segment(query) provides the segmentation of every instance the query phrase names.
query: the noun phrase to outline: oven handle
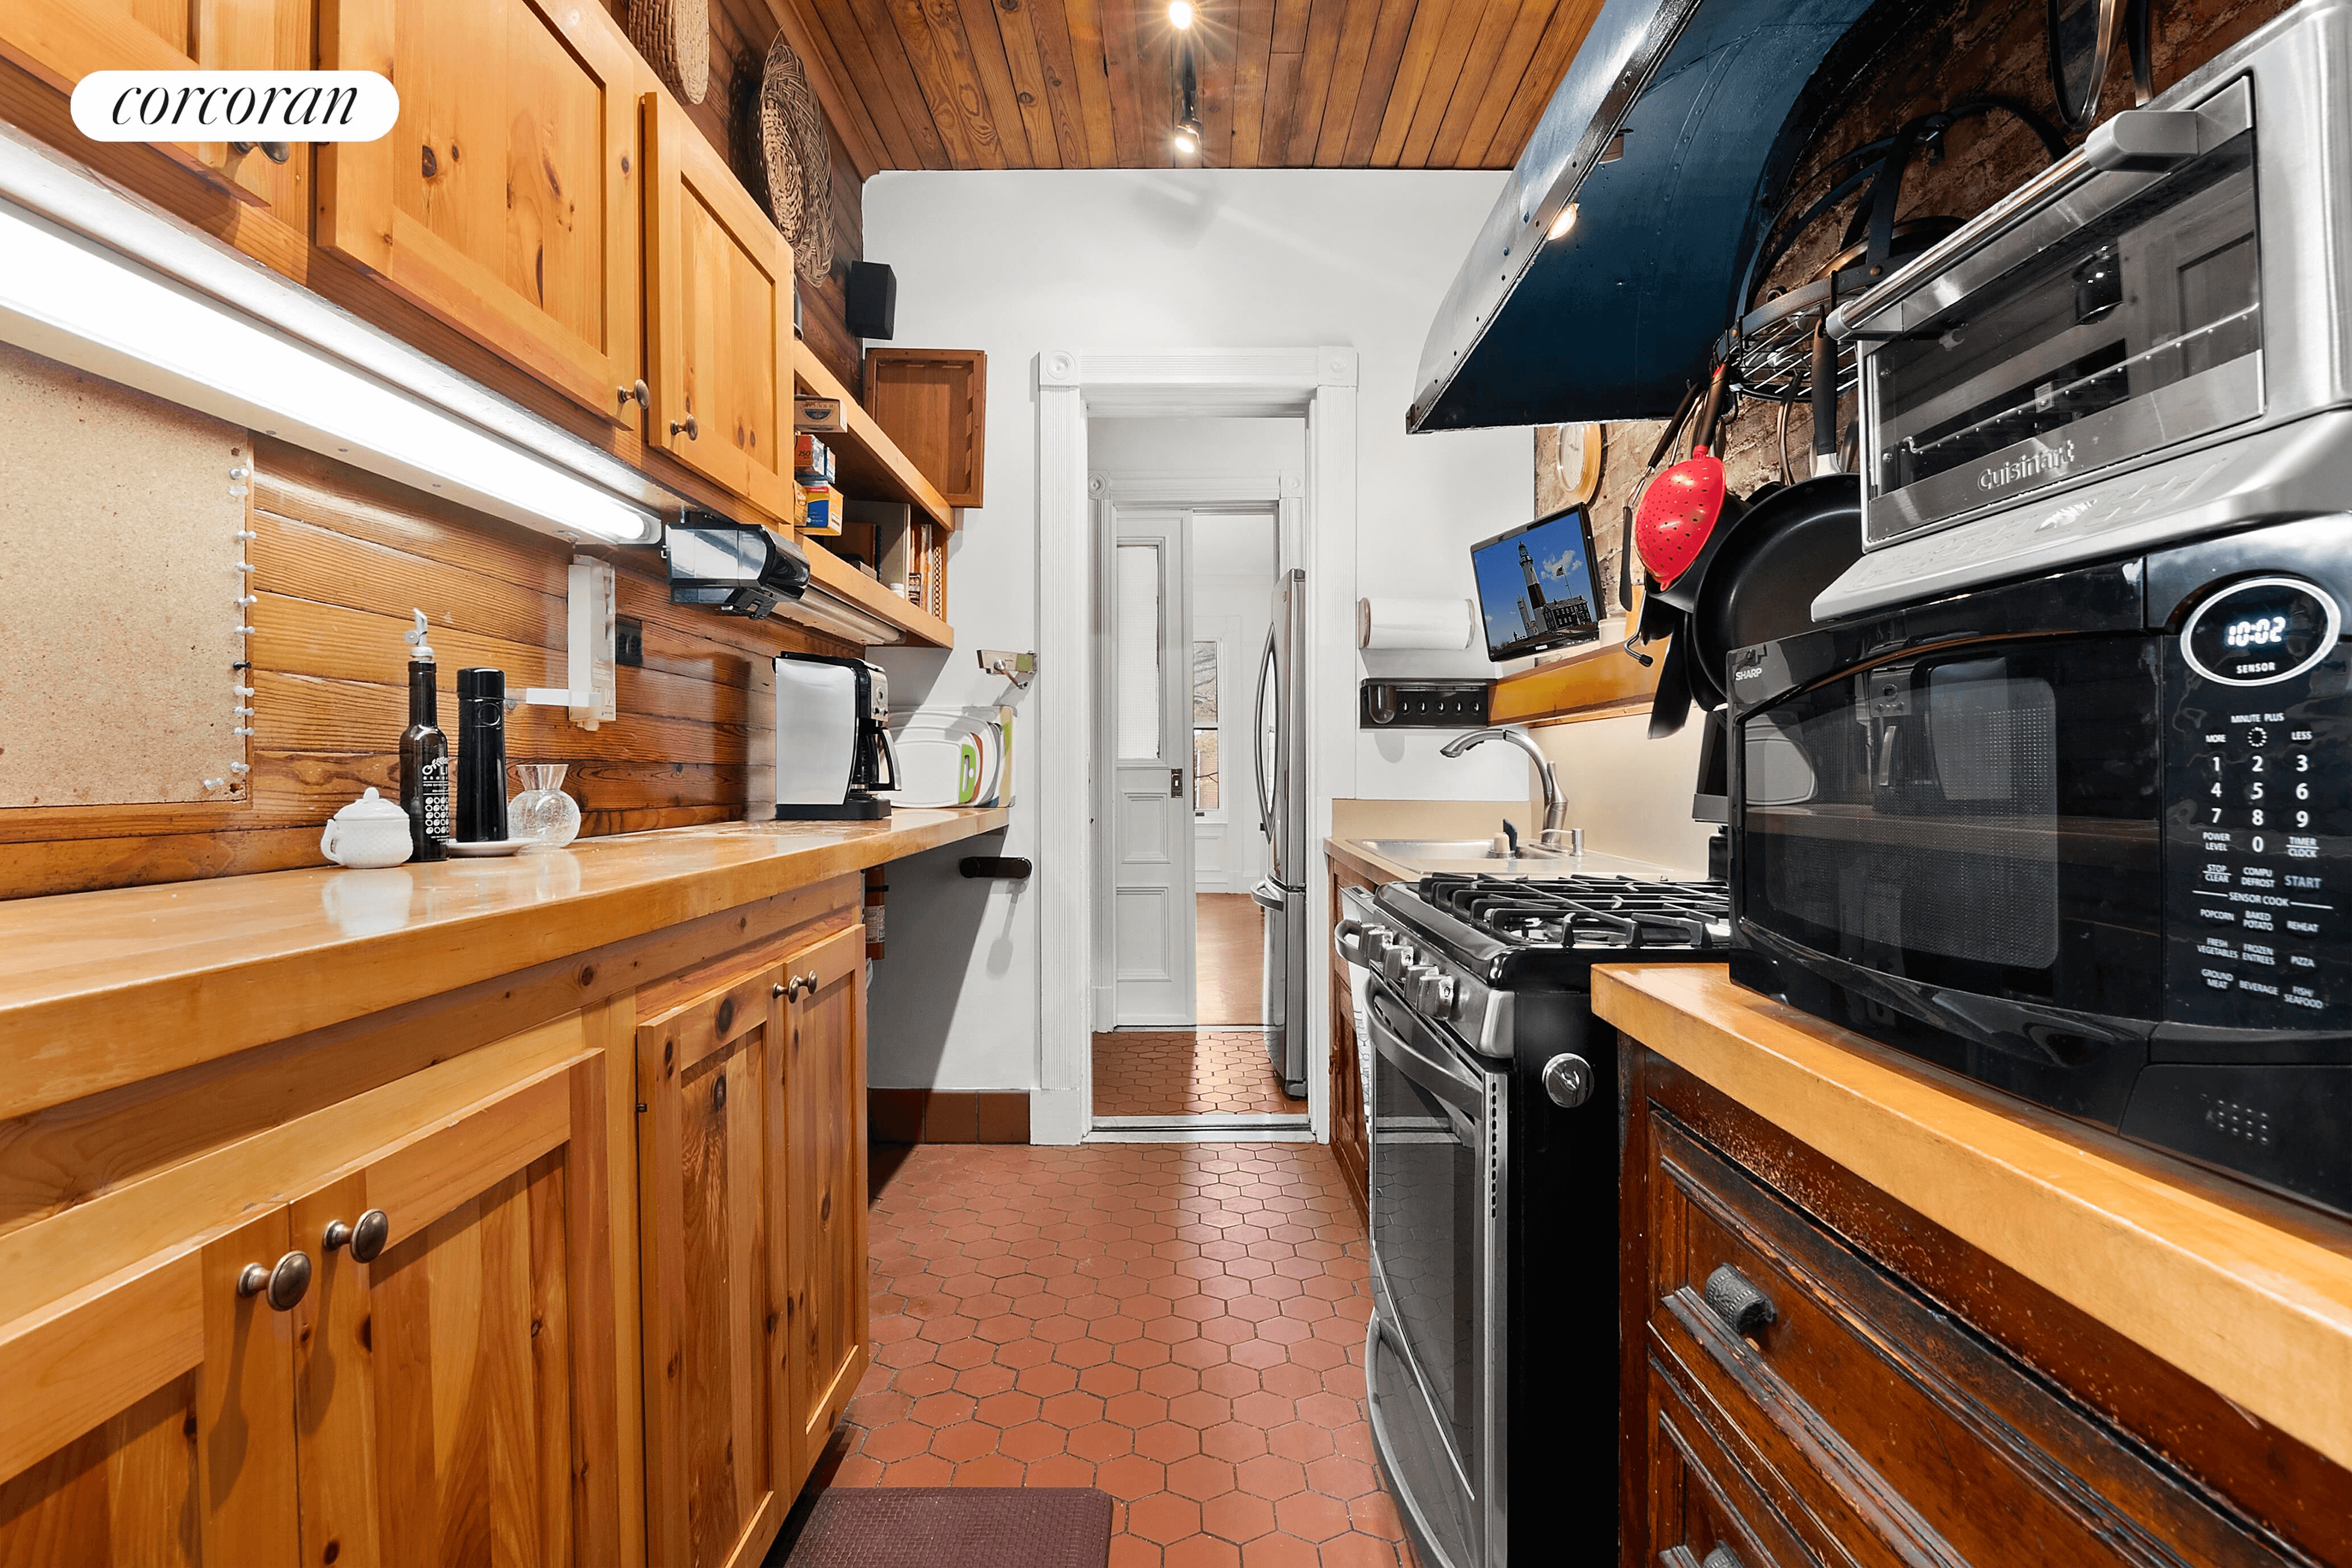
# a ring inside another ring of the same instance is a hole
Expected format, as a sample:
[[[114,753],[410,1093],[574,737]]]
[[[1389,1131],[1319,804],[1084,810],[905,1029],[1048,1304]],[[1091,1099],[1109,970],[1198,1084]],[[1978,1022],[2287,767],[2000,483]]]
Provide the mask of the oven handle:
[[[1368,990],[1366,1012],[1372,1027],[1374,1047],[1407,1076],[1435,1097],[1465,1142],[1484,1146],[1478,1119],[1485,1107],[1484,1085],[1465,1071],[1419,1048],[1412,1040],[1410,1016],[1402,1027],[1383,1012],[1383,1005],[1397,1006],[1382,980],[1374,976]]]

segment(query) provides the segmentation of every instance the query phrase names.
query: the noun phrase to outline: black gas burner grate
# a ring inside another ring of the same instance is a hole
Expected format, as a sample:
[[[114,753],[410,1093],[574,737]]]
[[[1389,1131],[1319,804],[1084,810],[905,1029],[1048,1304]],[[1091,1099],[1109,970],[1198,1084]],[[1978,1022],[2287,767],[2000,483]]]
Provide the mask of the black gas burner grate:
[[[1649,881],[1599,876],[1521,880],[1469,874],[1439,874],[1423,877],[1417,889],[1422,900],[1498,940],[1521,948],[1577,947],[1711,949],[1729,946],[1729,909],[1727,885],[1713,881]]]

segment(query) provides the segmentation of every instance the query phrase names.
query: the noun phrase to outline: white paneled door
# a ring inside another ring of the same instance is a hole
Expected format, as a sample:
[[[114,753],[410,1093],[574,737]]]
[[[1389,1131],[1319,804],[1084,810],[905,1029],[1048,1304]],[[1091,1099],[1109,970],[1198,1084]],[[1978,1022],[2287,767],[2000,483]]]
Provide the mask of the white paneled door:
[[[1189,1026],[1194,1023],[1194,831],[1190,780],[1192,737],[1190,719],[1191,661],[1186,512],[1180,510],[1118,508],[1109,596],[1114,702],[1114,966],[1118,1025]]]

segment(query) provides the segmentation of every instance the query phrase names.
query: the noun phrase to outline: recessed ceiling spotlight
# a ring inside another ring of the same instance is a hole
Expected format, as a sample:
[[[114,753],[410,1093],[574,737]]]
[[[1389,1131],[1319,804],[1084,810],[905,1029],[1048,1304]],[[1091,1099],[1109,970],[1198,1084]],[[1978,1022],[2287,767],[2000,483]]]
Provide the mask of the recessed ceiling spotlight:
[[[1191,0],[1171,0],[1168,14],[1171,25],[1179,30],[1190,30],[1195,18],[1195,11]]]
[[[1579,214],[1579,205],[1572,202],[1566,205],[1553,221],[1549,230],[1548,239],[1556,241],[1567,235],[1575,226]]]

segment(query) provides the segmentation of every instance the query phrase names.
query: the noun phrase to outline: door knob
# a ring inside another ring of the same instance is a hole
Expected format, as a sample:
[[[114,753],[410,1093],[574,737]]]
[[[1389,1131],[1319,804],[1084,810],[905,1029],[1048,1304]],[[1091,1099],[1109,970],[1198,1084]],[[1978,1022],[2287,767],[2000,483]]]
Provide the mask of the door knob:
[[[353,1260],[363,1264],[373,1262],[384,1249],[389,1235],[389,1217],[382,1209],[371,1208],[361,1215],[356,1222],[349,1224],[339,1220],[331,1222],[325,1227],[322,1241],[324,1251],[332,1252],[348,1245]]]
[[[682,433],[690,440],[698,439],[698,426],[696,416],[690,414],[682,421],[671,421],[669,425],[670,433],[674,436]]]
[[[241,1298],[262,1296],[272,1310],[283,1312],[292,1310],[306,1295],[313,1267],[307,1253],[290,1250],[271,1268],[257,1262],[247,1265],[237,1276],[236,1289]]]

